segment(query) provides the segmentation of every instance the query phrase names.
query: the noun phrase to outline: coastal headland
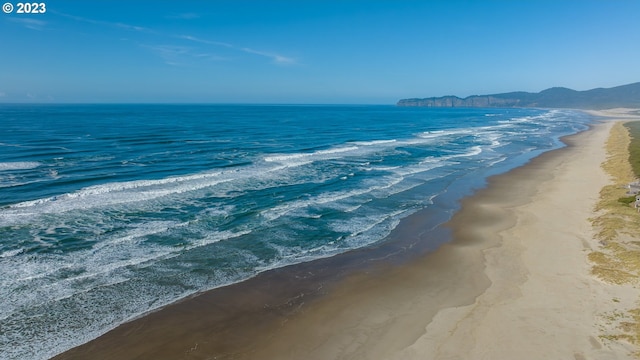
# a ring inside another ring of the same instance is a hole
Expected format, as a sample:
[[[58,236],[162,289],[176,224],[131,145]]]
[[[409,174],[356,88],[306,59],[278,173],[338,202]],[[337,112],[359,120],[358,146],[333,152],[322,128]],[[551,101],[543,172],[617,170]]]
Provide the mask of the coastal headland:
[[[461,208],[442,230],[454,240],[433,251],[419,248],[421,234],[425,231],[427,214],[417,213],[404,220],[391,235],[396,241],[328,259],[267,272],[245,282],[192,297],[118,327],[102,337],[60,355],[55,359],[140,359],[450,359],[632,359],[639,350],[632,319],[640,297],[635,279],[617,283],[597,274],[594,252],[615,262],[617,251],[606,246],[615,240],[603,240],[597,218],[605,209],[600,206],[601,190],[615,181],[603,165],[612,155],[605,145],[611,136],[621,136],[620,122],[638,118],[628,112],[609,111],[596,114],[610,117],[594,124],[590,130],[563,139],[567,147],[541,154],[526,165],[489,179],[488,186],[463,200]],[[417,256],[405,256],[410,247],[415,247]],[[633,245],[633,234],[626,234],[626,243]]]
[[[608,88],[599,88],[583,91],[578,91],[562,87],[554,87],[535,93],[521,91],[487,95],[474,95],[463,98],[456,96],[450,96],[402,99],[397,102],[397,106],[410,107],[500,107],[504,108],[513,107],[571,108],[584,109],[640,108],[640,82]]]

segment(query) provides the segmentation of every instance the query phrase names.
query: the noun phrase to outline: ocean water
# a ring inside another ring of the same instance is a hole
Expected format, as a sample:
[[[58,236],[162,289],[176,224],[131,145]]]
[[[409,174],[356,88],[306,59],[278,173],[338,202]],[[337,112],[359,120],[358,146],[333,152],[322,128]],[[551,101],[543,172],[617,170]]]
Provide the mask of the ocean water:
[[[519,166],[538,154],[562,146],[559,137],[586,129],[592,119],[584,113],[566,110],[522,109],[435,109],[386,106],[265,106],[171,105],[1,105],[0,110],[0,359],[44,359],[101,335],[121,323],[189,295],[244,280],[266,270],[333,255],[382,241],[402,218],[432,205],[443,193],[458,199],[482,184],[486,177]],[[440,210],[451,214],[456,205]]]

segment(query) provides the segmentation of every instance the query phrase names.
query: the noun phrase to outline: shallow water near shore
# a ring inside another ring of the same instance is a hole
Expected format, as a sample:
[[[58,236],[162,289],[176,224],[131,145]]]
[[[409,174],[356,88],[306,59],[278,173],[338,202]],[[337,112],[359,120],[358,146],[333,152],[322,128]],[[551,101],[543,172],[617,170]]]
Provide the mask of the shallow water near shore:
[[[591,117],[583,113],[565,110],[513,109],[415,109],[386,106],[249,106],[121,105],[15,106],[0,107],[0,122],[4,130],[0,138],[0,269],[3,276],[0,297],[0,356],[5,359],[46,358],[87,341],[132,318],[198,292],[241,281],[264,271],[333,255],[379,243],[406,217],[420,210],[430,210],[434,226],[449,219],[461,197],[484,185],[485,177],[517,167],[542,152],[561,147],[559,137],[586,129]],[[438,242],[421,246],[436,248]]]

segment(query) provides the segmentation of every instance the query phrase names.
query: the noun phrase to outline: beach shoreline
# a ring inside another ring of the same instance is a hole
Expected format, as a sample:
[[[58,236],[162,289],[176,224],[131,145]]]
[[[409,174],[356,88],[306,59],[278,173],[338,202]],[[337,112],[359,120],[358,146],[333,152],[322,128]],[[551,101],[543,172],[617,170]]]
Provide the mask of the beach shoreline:
[[[593,231],[588,220],[601,188],[609,179],[599,166],[605,158],[604,146],[612,121],[594,124],[592,129],[563,139],[569,146],[542,154],[523,166],[489,179],[489,186],[462,200],[462,210],[456,213],[443,230],[452,232],[454,240],[431,252],[423,248],[412,258],[400,255],[395,260],[387,254],[407,252],[403,247],[419,243],[422,224],[420,215],[410,217],[391,235],[405,241],[381,244],[380,259],[369,255],[370,262],[362,265],[360,251],[377,252],[375,248],[356,250],[348,254],[267,272],[245,282],[189,298],[123,325],[99,338],[55,357],[59,359],[92,358],[138,358],[142,356],[163,359],[250,358],[273,359],[396,359],[432,358],[445,359],[570,358],[579,359],[626,358],[629,347],[601,343],[596,326],[603,301],[612,308],[611,292],[615,290],[590,275],[586,254],[592,247]]]

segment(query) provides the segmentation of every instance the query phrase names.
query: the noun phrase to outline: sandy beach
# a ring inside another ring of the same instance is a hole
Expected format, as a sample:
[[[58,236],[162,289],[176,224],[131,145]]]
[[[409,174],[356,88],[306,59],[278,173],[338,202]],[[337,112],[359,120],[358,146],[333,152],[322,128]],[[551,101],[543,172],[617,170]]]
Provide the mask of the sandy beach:
[[[598,124],[595,129],[570,139],[571,147],[550,161],[540,161],[541,168],[530,167],[524,171],[539,179],[539,183],[533,186],[535,192],[526,204],[498,205],[503,210],[508,209],[515,218],[514,226],[495,234],[500,238],[499,245],[483,251],[486,267],[484,271],[491,281],[489,288],[470,305],[441,310],[426,328],[425,334],[409,347],[400,352],[397,358],[478,359],[538,359],[542,358],[609,359],[621,359],[630,358],[631,347],[621,343],[602,342],[600,329],[608,324],[601,314],[614,311],[622,302],[631,307],[638,298],[638,292],[631,287],[620,288],[604,283],[590,275],[591,264],[587,261],[587,254],[598,246],[590,223],[599,190],[610,181],[599,165],[605,160],[604,144],[612,123]],[[479,236],[491,236],[492,225],[483,228]]]
[[[568,146],[539,156],[526,165],[504,174],[490,178],[488,187],[463,201],[462,208],[447,225],[453,236],[453,241],[424,256],[396,261],[392,257],[356,266],[351,265],[357,254],[276,271],[263,274],[242,284],[191,298],[122,326],[94,341],[56,357],[60,359],[142,359],[576,359],[632,359],[635,348],[630,342],[607,340],[604,336],[616,326],[607,315],[637,306],[638,289],[629,284],[621,286],[607,283],[592,275],[588,254],[600,247],[590,221],[602,187],[611,181],[601,166],[606,158],[605,144],[614,121],[608,120],[595,124],[590,130],[564,139]],[[400,244],[418,243],[422,229],[420,213],[405,220],[391,236],[406,240]]]
[[[348,303],[344,299],[325,300],[312,311],[284,327],[288,345],[271,341],[265,354],[258,352],[258,358],[365,359],[629,359],[634,349],[629,343],[603,340],[603,329],[611,329],[613,325],[606,315],[633,306],[638,299],[638,291],[631,286],[622,287],[605,283],[592,275],[587,256],[598,245],[589,219],[593,216],[600,189],[610,181],[600,166],[606,157],[604,145],[613,121],[596,124],[591,130],[566,139],[570,147],[542,155],[524,167],[491,179],[490,186],[464,202],[462,211],[455,215],[450,225],[454,230],[454,243],[445,246],[423,263],[402,270],[387,284],[357,277],[343,287],[344,292],[357,291],[358,300]],[[433,260],[445,258],[459,268],[438,264],[443,283],[436,287],[428,281]]]

